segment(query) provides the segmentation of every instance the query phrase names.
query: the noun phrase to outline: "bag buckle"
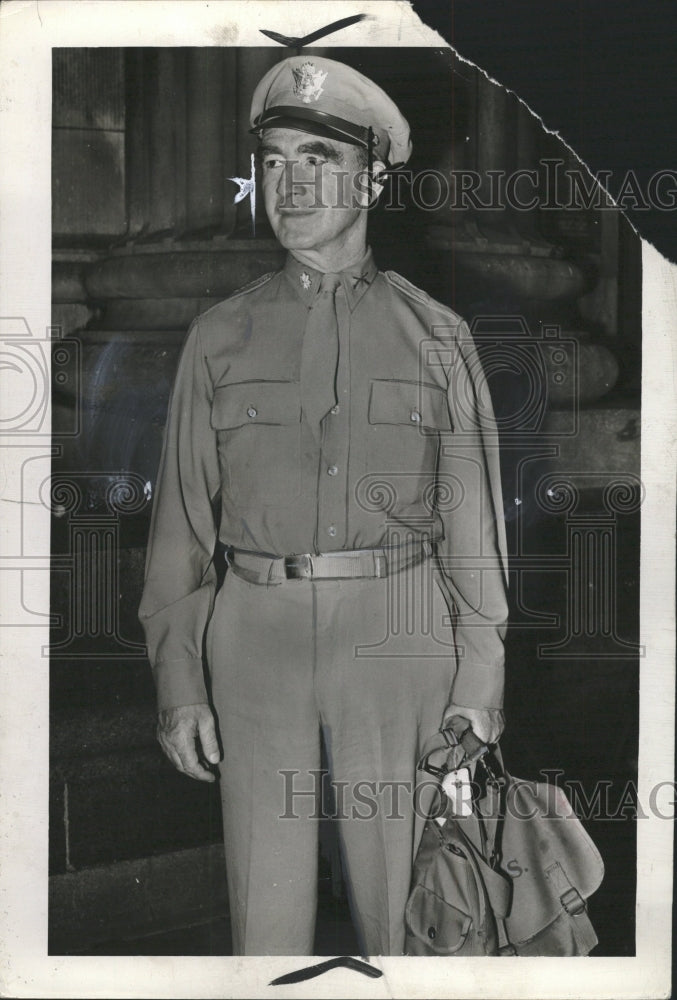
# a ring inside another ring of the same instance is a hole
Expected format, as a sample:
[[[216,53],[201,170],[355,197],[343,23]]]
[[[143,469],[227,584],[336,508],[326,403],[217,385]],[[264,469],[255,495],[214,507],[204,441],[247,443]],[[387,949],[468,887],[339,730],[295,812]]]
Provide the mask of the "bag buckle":
[[[570,887],[560,898],[562,906],[569,915],[578,915],[586,910],[586,903],[576,888]]]

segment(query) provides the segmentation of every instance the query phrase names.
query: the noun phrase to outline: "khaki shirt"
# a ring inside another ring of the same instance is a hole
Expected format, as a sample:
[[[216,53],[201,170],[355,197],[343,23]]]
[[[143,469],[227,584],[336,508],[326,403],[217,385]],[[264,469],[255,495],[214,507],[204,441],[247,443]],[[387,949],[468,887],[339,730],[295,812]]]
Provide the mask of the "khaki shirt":
[[[300,387],[301,353],[305,324],[322,275],[289,256],[283,270],[258,280],[194,320],[181,357],[170,406],[153,512],[140,617],[145,629],[160,709],[206,701],[202,662],[202,639],[213,607],[216,582],[213,560],[217,539],[227,546],[279,556],[387,546],[412,535],[434,539],[455,623],[458,669],[452,693],[454,702],[469,707],[501,707],[503,692],[503,640],[507,615],[505,549],[496,431],[487,387],[468,328],[459,317],[393,272],[378,272],[369,251],[356,267],[343,272],[335,300],[339,325],[338,404],[322,421],[321,438],[303,418]]]

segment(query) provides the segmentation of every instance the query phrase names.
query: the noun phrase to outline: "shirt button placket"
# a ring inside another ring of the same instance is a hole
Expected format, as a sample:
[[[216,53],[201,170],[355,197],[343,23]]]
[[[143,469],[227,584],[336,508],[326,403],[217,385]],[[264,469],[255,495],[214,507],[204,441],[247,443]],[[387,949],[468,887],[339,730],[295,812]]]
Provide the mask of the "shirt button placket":
[[[324,467],[324,474],[319,485],[319,510],[320,524],[325,526],[324,536],[336,540],[345,523],[345,462],[337,463],[331,462]],[[342,438],[346,432],[335,417],[327,417],[324,438],[324,454],[334,455],[342,446]],[[332,449],[332,443],[336,441],[336,446]]]
[[[345,546],[348,460],[349,442],[348,438],[349,426],[349,390],[350,382],[349,359],[349,339],[350,317],[342,288],[337,294],[336,302],[339,325],[339,363],[336,380],[338,401],[328,412],[323,422],[323,467],[319,484],[318,507],[318,538],[327,541],[332,540],[331,551]]]

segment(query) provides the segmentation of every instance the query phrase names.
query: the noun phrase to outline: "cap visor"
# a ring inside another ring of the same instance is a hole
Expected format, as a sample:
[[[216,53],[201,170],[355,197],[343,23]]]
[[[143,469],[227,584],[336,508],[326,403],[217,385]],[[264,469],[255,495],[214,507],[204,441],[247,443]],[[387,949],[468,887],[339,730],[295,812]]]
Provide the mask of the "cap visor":
[[[340,118],[321,112],[291,107],[268,108],[249,131],[258,134],[264,129],[273,127],[290,128],[327,138],[333,138],[351,144],[367,148],[369,132],[367,128],[346,121]]]

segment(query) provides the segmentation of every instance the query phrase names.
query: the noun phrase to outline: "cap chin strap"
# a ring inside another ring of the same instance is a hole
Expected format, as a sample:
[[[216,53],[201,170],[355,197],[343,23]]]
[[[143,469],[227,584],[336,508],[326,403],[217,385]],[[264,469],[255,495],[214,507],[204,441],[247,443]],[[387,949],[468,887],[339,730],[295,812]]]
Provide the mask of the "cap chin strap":
[[[367,155],[368,194],[368,206],[371,206],[373,194],[373,154],[375,142],[375,136],[372,127],[369,125],[368,132]]]

